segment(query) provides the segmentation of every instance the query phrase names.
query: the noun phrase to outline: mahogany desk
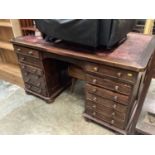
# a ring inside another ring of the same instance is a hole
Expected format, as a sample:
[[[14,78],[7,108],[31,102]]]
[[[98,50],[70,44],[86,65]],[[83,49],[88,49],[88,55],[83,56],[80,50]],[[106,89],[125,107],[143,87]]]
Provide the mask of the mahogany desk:
[[[72,64],[76,65],[82,69],[85,75],[85,106],[84,117],[122,134],[134,134],[137,121],[151,80],[152,74],[152,69],[155,46],[155,38],[152,36],[143,35],[143,34],[130,33],[126,41],[118,47],[111,51],[99,50],[92,52],[89,50],[78,46],[65,43],[52,44],[46,42],[40,38],[31,36],[19,37],[12,40],[15,51],[17,54],[23,77],[25,84],[25,88],[26,92],[37,96],[48,102],[52,102],[56,96],[70,84],[70,78],[67,71],[69,65]]]

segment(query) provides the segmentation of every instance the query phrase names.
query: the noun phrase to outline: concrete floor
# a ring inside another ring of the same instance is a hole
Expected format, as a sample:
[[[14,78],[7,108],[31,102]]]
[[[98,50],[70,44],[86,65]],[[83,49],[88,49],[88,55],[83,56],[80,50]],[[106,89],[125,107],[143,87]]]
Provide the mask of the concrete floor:
[[[84,99],[83,84],[79,83],[77,87],[76,85],[75,91],[72,95],[69,90],[64,91],[61,95],[57,97],[57,98],[53,104],[47,104],[42,100],[30,95],[26,95],[23,89],[15,85],[2,81],[0,81],[0,134],[58,134],[94,134],[101,135],[110,134],[114,134],[113,132],[98,125],[94,123],[90,122],[86,122],[82,116],[84,109]]]

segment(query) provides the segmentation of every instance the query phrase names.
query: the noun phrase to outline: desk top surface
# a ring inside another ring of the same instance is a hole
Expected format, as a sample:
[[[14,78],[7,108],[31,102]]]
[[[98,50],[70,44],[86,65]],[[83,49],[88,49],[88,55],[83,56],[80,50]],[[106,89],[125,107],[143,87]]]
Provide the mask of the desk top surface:
[[[100,50],[93,51],[93,52],[85,48],[75,45],[66,43],[66,44],[62,43],[52,44],[54,43],[49,43],[44,40],[40,37],[31,36],[19,37],[12,39],[12,43],[14,44],[32,48],[51,53],[61,56],[75,59],[103,64],[112,66],[126,69],[136,71],[143,71],[146,67],[151,56],[154,53],[155,49],[155,37],[149,35],[145,35],[136,33],[129,33],[127,39],[120,45],[116,48],[112,50],[98,49]]]

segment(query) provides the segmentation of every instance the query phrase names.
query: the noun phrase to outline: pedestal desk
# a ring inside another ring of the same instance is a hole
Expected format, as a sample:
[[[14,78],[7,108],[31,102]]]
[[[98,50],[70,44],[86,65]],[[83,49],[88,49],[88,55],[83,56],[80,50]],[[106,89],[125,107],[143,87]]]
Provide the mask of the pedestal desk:
[[[129,33],[126,41],[114,49],[112,50],[102,50],[104,49],[93,50],[77,45],[62,42],[55,44],[46,42],[40,37],[29,36],[12,39],[13,45],[18,58],[25,85],[25,90],[26,92],[39,97],[48,102],[52,102],[58,94],[71,84],[71,79],[68,75],[68,66],[72,64],[76,65],[84,72],[85,82],[85,110],[83,116],[87,119],[100,124],[117,132],[123,134],[134,134],[136,125],[151,79],[153,68],[153,61],[155,46],[155,38],[152,36],[133,33]]]

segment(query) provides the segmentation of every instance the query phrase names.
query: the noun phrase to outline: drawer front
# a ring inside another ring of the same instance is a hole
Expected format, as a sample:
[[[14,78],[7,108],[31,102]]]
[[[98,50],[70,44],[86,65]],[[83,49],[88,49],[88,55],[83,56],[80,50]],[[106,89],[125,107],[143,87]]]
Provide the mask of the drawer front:
[[[35,58],[29,57],[19,54],[18,53],[18,58],[19,62],[23,63],[34,66],[40,68],[42,68],[42,64],[41,60]]]
[[[116,92],[118,92],[123,94],[128,95],[130,94],[132,90],[132,86],[124,83],[120,83],[113,80],[109,79],[105,77],[101,78],[91,75],[87,74],[86,77],[87,82],[94,85],[102,87],[108,89],[112,90]]]
[[[93,102],[87,101],[86,104],[86,110],[87,108],[96,111],[94,112],[98,112],[107,117],[113,118],[117,118],[116,119],[121,121],[125,121],[126,117],[126,114],[125,113],[121,113],[115,110],[116,109],[111,109],[103,106],[102,104],[102,106],[99,104],[97,104]]]
[[[39,51],[27,48],[19,46],[14,46],[16,53],[19,54],[17,53],[24,55],[36,58],[40,58],[40,54]]]
[[[110,91],[105,89],[90,85],[91,84],[86,84],[86,91],[88,92],[104,98],[120,103],[127,105],[129,104],[129,96],[124,95],[116,93],[112,91]]]
[[[22,72],[23,71],[27,71],[25,72],[31,73],[36,75],[43,76],[44,74],[43,70],[38,68],[27,65],[23,64],[20,64]]]
[[[47,91],[45,89],[39,88],[29,84],[25,84],[25,87],[26,89],[31,91],[37,94],[45,96],[48,96]]]
[[[115,118],[113,118],[105,116],[98,112],[95,112],[94,110],[87,108],[85,111],[85,113],[95,118],[107,123],[118,128],[123,129],[124,129],[125,125],[125,122],[124,121],[120,121]]]
[[[100,106],[103,106],[107,108],[114,109],[114,110],[122,113],[126,113],[128,111],[128,107],[124,105],[122,105],[118,103],[104,98],[97,96],[93,94],[91,94],[87,92],[86,95],[86,99],[88,102],[92,102]]]
[[[39,88],[41,88],[45,89],[46,87],[45,80],[43,76],[39,76],[34,74],[32,74],[26,71],[22,71],[22,75],[23,75],[24,82],[30,84]]]
[[[104,66],[106,65],[101,65],[90,63],[85,65],[85,69],[87,72],[96,74],[102,76],[107,76],[119,79],[125,81],[129,82],[133,84],[136,82],[137,77],[137,73],[132,71],[126,71],[128,70],[119,69],[114,67]]]

